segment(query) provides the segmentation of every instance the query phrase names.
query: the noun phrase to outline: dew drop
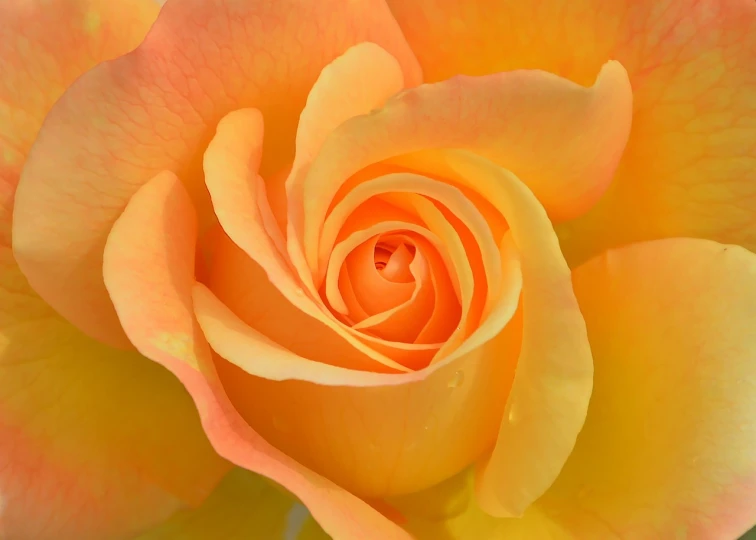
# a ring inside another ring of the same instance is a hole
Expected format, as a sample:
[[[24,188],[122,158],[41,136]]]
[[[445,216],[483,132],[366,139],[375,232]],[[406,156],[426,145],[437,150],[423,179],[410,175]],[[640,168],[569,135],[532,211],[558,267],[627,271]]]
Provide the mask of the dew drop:
[[[297,288],[295,291],[296,295],[300,296],[304,296],[305,294],[304,290],[301,288]]]
[[[519,411],[513,403],[508,406],[508,415],[507,415],[509,423],[514,425],[519,422]]]
[[[462,385],[464,378],[464,371],[456,371],[453,376],[449,381],[447,385],[448,388],[456,388]]]

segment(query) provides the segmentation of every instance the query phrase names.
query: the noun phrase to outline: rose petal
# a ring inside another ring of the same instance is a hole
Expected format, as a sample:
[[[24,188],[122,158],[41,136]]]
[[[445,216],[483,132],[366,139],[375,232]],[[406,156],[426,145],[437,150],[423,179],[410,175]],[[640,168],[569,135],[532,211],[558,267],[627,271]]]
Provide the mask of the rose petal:
[[[305,261],[301,235],[303,223],[303,184],[304,174],[331,132],[343,122],[353,117],[367,113],[384,105],[387,99],[404,88],[405,82],[400,66],[395,58],[376,45],[367,43],[355,46],[324,68],[311,90],[298,127],[294,162],[286,183],[288,211],[287,235],[289,256],[304,283],[314,291],[311,276]],[[410,77],[407,86],[412,86],[413,81]]]
[[[218,125],[217,133],[205,152],[204,165],[207,183],[219,221],[230,238],[251,260],[244,262],[230,245],[217,247],[216,260],[208,283],[234,311],[245,310],[250,317],[265,305],[268,330],[262,332],[286,347],[290,345],[280,339],[280,334],[294,331],[299,334],[298,342],[306,335],[316,344],[303,356],[320,360],[324,353],[331,359],[326,362],[358,369],[373,366],[374,370],[390,371],[395,370],[406,371],[405,367],[365,345],[346,329],[343,324],[330,314],[317,294],[308,295],[305,289],[307,285],[298,278],[275,239],[275,223],[264,220],[264,210],[267,204],[256,169],[260,154],[262,131],[261,117],[255,109],[242,109],[228,114]],[[252,282],[249,273],[259,265],[268,278]],[[292,321],[287,312],[303,322],[298,325],[280,325],[281,320]],[[264,304],[259,296],[270,298],[270,302]]]
[[[400,529],[361,500],[295,462],[265,441],[240,418],[229,401],[218,379],[208,346],[192,314],[192,293],[196,234],[196,218],[190,197],[181,183],[171,172],[157,176],[138,191],[112,229],[104,254],[104,276],[125,331],[138,350],[173,372],[193,397],[208,438],[221,455],[239,466],[265,475],[299,497],[327,532],[337,537],[358,538],[374,534],[389,538],[408,538]]]
[[[511,173],[478,156],[464,152],[445,152],[450,177],[457,182],[473,185],[495,205],[510,225],[510,236],[505,237],[502,253],[506,253],[507,241],[515,245],[522,269],[522,336],[512,344],[506,336],[516,330],[516,324],[504,330],[502,324],[510,320],[509,304],[503,302],[494,306],[492,313],[470,337],[445,362],[480,347],[481,353],[499,358],[519,354],[516,373],[496,444],[490,457],[481,464],[477,490],[481,503],[487,511],[495,515],[519,515],[546,490],[556,477],[568,456],[584,420],[592,386],[592,361],[583,320],[571,287],[569,270],[560,251],[559,244],[543,208],[524,184]]]
[[[129,51],[140,42],[157,16],[158,8],[149,0],[129,0],[114,3],[107,0],[52,0],[43,3],[20,0],[7,0],[0,5],[0,98],[0,182],[7,182],[15,191],[22,166],[47,113],[66,88],[83,73],[98,63]],[[128,347],[128,342],[120,329],[116,328],[112,333],[112,343]],[[117,323],[115,316],[110,316],[109,323]],[[53,234],[46,238],[54,238],[59,247],[57,235]],[[19,215],[17,203],[14,215]]]
[[[703,539],[738,538],[756,522],[756,465],[752,450],[756,444],[756,424],[753,413],[756,390],[756,367],[753,362],[756,315],[756,255],[741,248],[698,239],[672,239],[636,244],[608,252],[573,271],[574,287],[585,319],[595,360],[595,383],[586,421],[571,455],[553,486],[519,519],[494,519],[470,503],[464,512],[421,512],[403,501],[395,506],[407,519],[407,529],[421,538],[437,536],[439,530],[449,534],[473,534],[481,538],[680,538]],[[432,508],[441,494],[437,488],[412,496]],[[453,496],[465,500],[464,487],[456,487]]]
[[[554,5],[542,2],[502,2],[494,0],[387,0],[422,65],[426,81],[438,81],[460,73],[479,75],[519,69],[542,69],[587,85],[607,58],[615,58],[627,68],[633,89],[634,115],[629,147],[610,190],[597,208],[578,223],[558,229],[568,260],[578,263],[610,247],[637,240],[674,236],[702,237],[740,244],[756,251],[756,230],[753,226],[756,202],[752,171],[756,168],[754,147],[756,119],[753,97],[756,87],[756,3],[750,0],[629,0],[625,1],[575,0]]]
[[[130,537],[186,505],[199,504],[229,468],[227,463],[219,458],[208,443],[187,394],[171,375],[149,360],[133,352],[118,351],[91,340],[54,313],[30,288],[12,258],[9,242],[12,186],[0,182],[0,461],[0,498],[2,507],[0,538],[50,540]]]
[[[290,160],[296,121],[306,97],[322,67],[353,44],[373,40],[398,59],[408,80],[418,80],[417,65],[383,0],[366,0],[362,2],[286,0],[271,2],[240,2],[229,0],[179,0],[167,2],[144,42],[132,53],[96,67],[75,82],[53,108],[29,158],[16,198],[14,244],[22,269],[45,300],[89,334],[107,342],[122,343],[122,334],[101,277],[102,251],[108,231],[138,188],[162,170],[178,171],[197,204],[202,226],[213,219],[202,177],[199,151],[206,145],[212,128],[229,110],[256,107],[270,120],[269,149],[262,167],[274,171]]]
[[[549,73],[530,71],[504,73],[478,78],[462,77],[409,90],[392,99],[376,114],[354,118],[343,123],[328,139],[303,181],[304,205],[304,241],[307,246],[314,244],[330,206],[340,187],[354,174],[368,165],[403,154],[430,148],[461,148],[471,150],[511,170],[526,182],[554,218],[574,217],[594,204],[609,183],[626,141],[630,126],[631,92],[624,69],[616,62],[609,62],[602,69],[593,87],[585,88]]]
[[[595,360],[595,387],[584,429],[565,468],[543,503],[576,537],[585,537],[595,519],[623,538],[737,538],[756,522],[756,424],[753,413],[756,400],[756,366],[752,360],[756,341],[756,255],[741,248],[694,239],[672,239],[634,245],[613,251],[586,263],[574,272],[575,291],[584,315]]]

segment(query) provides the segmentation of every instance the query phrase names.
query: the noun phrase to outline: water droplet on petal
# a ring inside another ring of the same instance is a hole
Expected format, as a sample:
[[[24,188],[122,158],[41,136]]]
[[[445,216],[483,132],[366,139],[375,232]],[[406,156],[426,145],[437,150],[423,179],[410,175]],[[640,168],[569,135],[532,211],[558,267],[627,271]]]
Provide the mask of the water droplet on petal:
[[[298,288],[295,290],[295,294],[299,296],[304,296],[305,294],[304,290],[302,288]]]
[[[516,424],[519,420],[519,411],[517,407],[513,403],[508,406],[508,412],[507,416],[510,424]]]
[[[460,387],[464,380],[464,371],[456,371],[453,376],[450,380],[447,385],[448,388],[455,388]]]

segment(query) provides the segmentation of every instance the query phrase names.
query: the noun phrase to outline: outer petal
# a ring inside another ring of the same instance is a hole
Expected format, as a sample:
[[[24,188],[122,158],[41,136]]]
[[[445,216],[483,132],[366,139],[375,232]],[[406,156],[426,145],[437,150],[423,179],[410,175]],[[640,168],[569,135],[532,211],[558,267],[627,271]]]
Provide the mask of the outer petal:
[[[756,183],[752,182],[756,161],[756,6],[752,0],[660,0],[533,2],[486,0],[387,0],[421,63],[427,81],[441,80],[459,73],[478,75],[516,69],[543,69],[587,85],[606,59],[617,59],[627,68],[633,88],[634,104],[633,131],[617,175],[605,198],[585,218],[561,228],[560,235],[569,260],[578,262],[618,244],[645,239],[674,236],[698,236],[756,248]]]
[[[217,456],[208,443],[186,393],[170,374],[136,353],[113,350],[86,337],[61,318],[33,293],[15,264],[9,245],[11,192],[6,184],[0,184],[0,464],[0,537],[15,540],[93,540],[128,537],[165,518],[186,503],[199,504],[222,476],[228,465]]]
[[[205,431],[218,452],[239,466],[265,475],[298,496],[328,533],[340,538],[373,538],[408,539],[404,532],[365,503],[331,482],[307,469],[272,446],[251,429],[231,405],[218,379],[208,345],[193,318],[191,294],[194,268],[194,249],[197,232],[196,218],[189,195],[172,172],[157,176],[138,191],[114,226],[107,242],[104,259],[104,277],[127,335],[140,351],[173,372],[189,391],[196,403]]]
[[[296,122],[310,88],[322,67],[355,42],[375,41],[401,62],[408,84],[420,81],[416,63],[383,0],[367,0],[363,2],[286,0],[271,2],[241,2],[233,0],[178,0],[167,2],[148,37],[136,51],[107,64],[100,65],[78,80],[55,105],[31,154],[19,188],[14,219],[14,247],[21,266],[35,288],[54,307],[89,334],[110,343],[124,344],[123,334],[101,278],[102,251],[108,231],[138,188],[161,170],[178,172],[199,206],[201,221],[212,219],[198,156],[219,119],[231,109],[257,107],[271,120],[266,147],[273,149],[262,163],[264,175],[291,160]]]
[[[756,522],[756,423],[753,412],[756,405],[756,365],[753,360],[756,344],[756,255],[736,246],[727,246],[704,240],[668,239],[634,245],[606,253],[577,268],[572,279],[585,319],[595,360],[595,383],[586,421],[571,455],[554,485],[521,519],[491,519],[471,504],[436,513],[414,511],[404,500],[395,504],[409,519],[409,529],[420,537],[438,537],[439,531],[476,531],[477,537],[496,539],[564,538],[645,540],[650,538],[735,539]],[[443,493],[436,490],[416,496],[431,508]],[[454,495],[465,501],[464,487],[455,487]]]
[[[107,0],[54,0],[42,3],[19,0],[9,0],[0,5],[0,96],[0,181],[11,181],[12,190],[16,188],[21,168],[47,113],[64,91],[83,73],[98,63],[129,51],[141,41],[157,15],[158,7],[149,0],[127,0],[123,2],[111,2]],[[57,238],[54,234],[47,238]]]
[[[59,317],[30,289],[13,258],[10,247],[12,200],[24,158],[49,107],[79,74],[100,60],[119,54],[138,43],[157,11],[153,3],[128,0],[123,2],[54,0],[43,3],[10,0],[0,4],[0,187],[0,464],[0,537],[16,539],[79,540],[129,536],[180,508],[184,502],[199,503],[227,468],[210,447],[194,415],[187,395],[169,375],[138,355],[115,351],[89,340]]]
[[[682,538],[701,539],[736,538],[756,522],[756,421],[753,414],[756,407],[756,332],[756,255],[741,248],[701,240],[673,239],[629,246],[595,259],[574,271],[574,285],[586,322],[595,359],[595,388],[584,429],[557,483],[543,500],[542,505],[579,538],[592,537],[596,520],[622,538]]]
[[[301,507],[294,498],[272,485],[263,478],[242,469],[233,469],[223,480],[218,487],[200,507],[179,512],[157,527],[144,534],[138,536],[133,540],[240,540],[245,538],[278,539],[295,539],[304,524],[305,515],[298,519]]]

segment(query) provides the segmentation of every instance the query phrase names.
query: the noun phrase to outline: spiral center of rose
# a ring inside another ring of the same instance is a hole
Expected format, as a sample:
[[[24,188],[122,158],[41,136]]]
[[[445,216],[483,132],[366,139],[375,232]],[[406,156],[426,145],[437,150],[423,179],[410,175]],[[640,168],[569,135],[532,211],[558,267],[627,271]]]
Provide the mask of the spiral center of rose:
[[[386,280],[396,283],[406,283],[413,282],[414,278],[410,270],[410,265],[415,256],[416,250],[414,244],[399,236],[384,236],[377,242],[373,255],[375,267]]]

